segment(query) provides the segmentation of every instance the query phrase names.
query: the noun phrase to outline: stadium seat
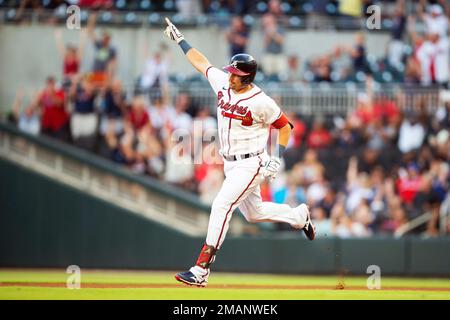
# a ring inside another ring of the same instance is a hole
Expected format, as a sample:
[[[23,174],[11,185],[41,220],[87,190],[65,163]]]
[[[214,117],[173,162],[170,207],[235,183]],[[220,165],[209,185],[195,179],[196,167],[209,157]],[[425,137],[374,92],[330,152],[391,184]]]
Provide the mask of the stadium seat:
[[[149,0],[141,0],[139,4],[139,9],[145,11],[146,11],[150,10],[152,6],[152,2]]]
[[[261,14],[266,12],[268,8],[267,4],[264,2],[261,1],[256,4],[256,12],[260,14]]]
[[[116,0],[114,4],[114,7],[118,10],[126,10],[127,8],[127,0]]]
[[[129,26],[137,26],[141,25],[142,21],[142,18],[134,12],[127,12],[123,18],[122,23]]]
[[[112,22],[112,16],[111,12],[107,11],[106,12],[102,12],[99,17],[99,22],[105,24],[107,24]]]
[[[302,19],[297,16],[293,16],[288,20],[289,22],[289,27],[297,28],[304,27],[305,27],[305,23],[302,20]]]
[[[156,13],[152,13],[148,15],[147,18],[148,23],[151,25],[155,24],[156,25],[160,25],[162,23],[163,19],[160,14]]]
[[[313,7],[312,3],[308,2],[307,2],[303,4],[302,7],[301,6],[303,12],[301,13],[307,14],[311,13],[313,11]]]
[[[280,8],[283,13],[290,14],[291,10],[292,10],[292,6],[287,2],[283,2],[282,4],[281,2]]]
[[[337,15],[338,13],[338,9],[337,4],[331,2],[327,4],[326,9],[327,13],[332,16]]]
[[[167,11],[172,11],[176,10],[175,6],[175,2],[172,0],[168,0],[164,1],[163,5],[163,9]]]

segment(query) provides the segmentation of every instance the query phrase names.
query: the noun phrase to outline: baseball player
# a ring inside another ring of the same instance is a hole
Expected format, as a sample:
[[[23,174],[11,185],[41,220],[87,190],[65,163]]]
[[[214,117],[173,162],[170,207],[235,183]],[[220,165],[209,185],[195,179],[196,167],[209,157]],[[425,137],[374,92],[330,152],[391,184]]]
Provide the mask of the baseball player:
[[[187,271],[175,275],[176,280],[189,285],[206,286],[210,272],[210,267],[225,238],[234,209],[238,207],[248,222],[283,222],[303,231],[309,240],[314,240],[316,233],[315,228],[311,221],[309,210],[305,203],[293,209],[288,205],[262,201],[259,185],[267,178],[273,179],[279,170],[282,156],[290,137],[292,126],[277,104],[253,83],[257,68],[257,64],[254,58],[247,54],[238,54],[232,57],[230,65],[223,68],[226,72],[213,66],[199,51],[189,45],[177,28],[166,18],[167,25],[164,34],[179,45],[192,65],[207,78],[217,97],[217,112],[220,153],[224,160],[225,180],[212,205],[206,241],[202,248],[195,265]],[[265,150],[269,136],[270,125],[279,130],[276,154],[269,156]]]

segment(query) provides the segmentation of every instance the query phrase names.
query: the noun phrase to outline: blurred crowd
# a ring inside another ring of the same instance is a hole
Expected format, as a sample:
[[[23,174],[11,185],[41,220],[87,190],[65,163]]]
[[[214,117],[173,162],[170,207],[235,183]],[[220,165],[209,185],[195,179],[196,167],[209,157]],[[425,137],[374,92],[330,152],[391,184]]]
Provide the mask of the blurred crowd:
[[[266,200],[295,205],[306,201],[312,210],[312,217],[316,220],[319,236],[334,235],[341,237],[361,237],[386,234],[390,235],[421,234],[431,237],[439,235],[440,229],[450,234],[450,223],[440,222],[441,207],[443,202],[450,200],[450,101],[443,102],[434,115],[426,111],[431,102],[419,99],[416,106],[405,107],[404,93],[392,99],[373,91],[373,79],[369,77],[366,84],[367,92],[360,94],[356,108],[341,116],[298,117],[294,114],[289,115],[294,121],[294,135],[284,158],[285,169],[281,175],[262,192]],[[407,223],[419,217],[428,217],[427,223],[408,230]],[[269,229],[275,227],[267,225]]]
[[[285,43],[287,24],[286,16],[281,9],[281,2],[277,0],[270,0],[266,14],[262,14],[261,21],[264,43],[264,54],[260,70],[267,80],[275,81],[290,82],[302,81],[307,82],[364,82],[366,75],[374,77],[377,81],[386,83],[397,82],[403,82],[410,85],[437,86],[447,87],[449,83],[450,63],[450,45],[448,32],[449,28],[450,6],[447,1],[430,1],[422,0],[415,4],[416,11],[409,13],[406,9],[405,0],[397,0],[394,7],[390,11],[391,23],[389,27],[391,38],[387,47],[385,56],[376,58],[368,52],[366,35],[362,32],[356,32],[353,45],[338,45],[330,51],[301,62],[297,54],[286,54]],[[237,16],[232,19],[230,30],[227,38],[230,45],[230,54],[246,51],[250,32],[242,17]],[[355,17],[359,17],[364,13],[362,3],[360,9],[355,11]],[[348,18],[349,14],[340,15]]]
[[[261,17],[265,51],[260,72],[273,79],[292,81],[348,81],[363,75],[366,91],[359,93],[356,106],[349,106],[349,114],[306,117],[291,113],[287,114],[295,128],[283,162],[285,167],[275,181],[263,184],[261,192],[264,200],[296,206],[305,201],[310,206],[320,236],[361,237],[382,234],[420,233],[429,236],[438,236],[440,228],[450,234],[450,223],[444,227],[439,217],[443,202],[449,201],[450,159],[450,101],[441,101],[437,112],[431,115],[428,111],[432,100],[416,99],[417,105],[408,107],[404,93],[392,98],[384,95],[374,89],[375,83],[380,82],[378,66],[383,72],[382,64],[373,63],[367,57],[364,34],[355,34],[355,46],[338,46],[330,53],[305,62],[305,71],[300,72],[298,57],[285,57],[284,50],[285,28],[279,1],[270,0],[266,14]],[[203,203],[211,204],[223,181],[223,164],[218,154],[213,132],[216,128],[215,114],[209,114],[214,106],[198,104],[187,92],[178,92],[172,100],[169,90],[169,67],[172,55],[163,44],[155,53],[149,54],[147,43],[144,49],[145,63],[131,95],[117,76],[119,53],[108,32],[97,33],[96,26],[97,14],[89,15],[87,27],[81,31],[79,44],[65,44],[60,31],[55,32],[55,46],[62,58],[61,83],[49,75],[39,92],[31,93],[30,103],[25,103],[27,93],[22,89],[18,90],[10,118],[22,130],[32,134],[43,134],[69,143],[121,164],[138,174],[145,174],[198,194]],[[403,75],[397,81],[421,85],[447,85],[449,73],[448,18],[445,13],[448,9],[444,1],[428,6],[421,0],[416,16],[405,17],[402,1],[398,1],[395,23],[384,66]],[[227,38],[230,44],[230,55],[247,51],[249,31],[242,17],[236,16],[230,22]],[[83,53],[87,42],[92,42],[95,52],[89,72],[80,73]],[[410,231],[406,227],[408,222],[426,215],[428,223]],[[261,227],[268,230],[293,230],[281,225],[265,225]],[[406,41],[412,41],[413,49],[408,55]],[[423,31],[416,31],[417,21],[423,23]],[[275,97],[282,108],[282,97]]]
[[[367,49],[366,36],[360,31],[355,36],[355,40],[352,46],[337,45],[332,51],[307,61],[307,66],[304,74],[307,81],[318,82],[324,81],[329,82],[364,81],[365,75],[369,74],[380,82],[403,82],[409,85],[419,85],[426,86],[435,85],[445,87],[449,84],[450,60],[450,45],[448,32],[449,28],[450,6],[447,1],[440,1],[436,3],[429,3],[423,0],[419,1],[414,14],[407,14],[404,0],[397,0],[394,12],[391,29],[391,38],[387,47],[385,56],[377,59],[371,56]]]
[[[448,34],[450,11],[450,4],[445,0],[421,0],[417,1],[397,0],[388,1],[350,0],[333,1],[329,0],[301,1],[273,0],[256,1],[240,0],[205,0],[149,1],[75,0],[71,1],[55,0],[45,2],[30,0],[21,0],[17,14],[26,9],[38,10],[43,6],[50,9],[76,4],[85,9],[106,10],[110,13],[131,10],[138,12],[168,12],[175,15],[177,21],[188,21],[202,14],[215,15],[220,26],[226,28],[230,56],[238,52],[248,52],[248,45],[252,27],[260,29],[263,34],[263,54],[260,65],[260,79],[273,81],[292,82],[300,81],[309,82],[364,82],[366,74],[370,74],[379,82],[403,82],[410,84],[449,86],[450,62],[449,53],[450,43]],[[302,58],[296,53],[287,52],[285,43],[287,30],[292,28],[293,18],[306,21],[304,27],[311,29],[322,28],[327,21],[342,22],[355,25],[353,30],[363,30],[367,27],[365,23],[370,14],[367,10],[373,3],[380,8],[381,19],[388,19],[389,23],[380,25],[384,31],[389,30],[391,39],[385,49],[386,53],[383,57],[375,57],[368,51],[366,35],[362,32],[356,32],[353,45],[337,45],[328,52],[324,52],[311,58]],[[260,18],[257,24],[252,16]],[[136,19],[134,14],[128,19]]]

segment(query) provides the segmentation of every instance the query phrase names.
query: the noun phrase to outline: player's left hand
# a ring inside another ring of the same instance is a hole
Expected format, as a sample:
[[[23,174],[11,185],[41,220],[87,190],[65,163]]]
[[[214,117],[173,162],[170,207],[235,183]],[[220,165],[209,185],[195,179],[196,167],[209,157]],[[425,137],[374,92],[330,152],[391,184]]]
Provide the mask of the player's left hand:
[[[278,173],[281,166],[281,159],[277,157],[271,157],[271,158],[266,164],[264,167],[263,177],[264,176],[266,178],[274,179]]]
[[[178,45],[183,39],[184,41],[184,37],[181,33],[166,16],[165,20],[168,25],[165,30],[164,33],[168,38],[177,42]]]

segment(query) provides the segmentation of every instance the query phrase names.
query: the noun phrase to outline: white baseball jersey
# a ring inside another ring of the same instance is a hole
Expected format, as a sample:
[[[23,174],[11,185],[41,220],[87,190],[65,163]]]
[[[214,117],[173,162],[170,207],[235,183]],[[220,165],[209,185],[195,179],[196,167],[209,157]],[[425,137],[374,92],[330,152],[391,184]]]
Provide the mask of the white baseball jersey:
[[[266,147],[269,136],[269,126],[277,120],[282,114],[280,109],[273,99],[268,96],[257,86],[253,84],[253,88],[242,94],[236,94],[229,87],[229,77],[227,73],[215,67],[209,67],[206,71],[206,76],[218,98],[217,113],[219,141],[220,141],[220,154],[225,156],[236,155],[241,155],[258,151]]]

